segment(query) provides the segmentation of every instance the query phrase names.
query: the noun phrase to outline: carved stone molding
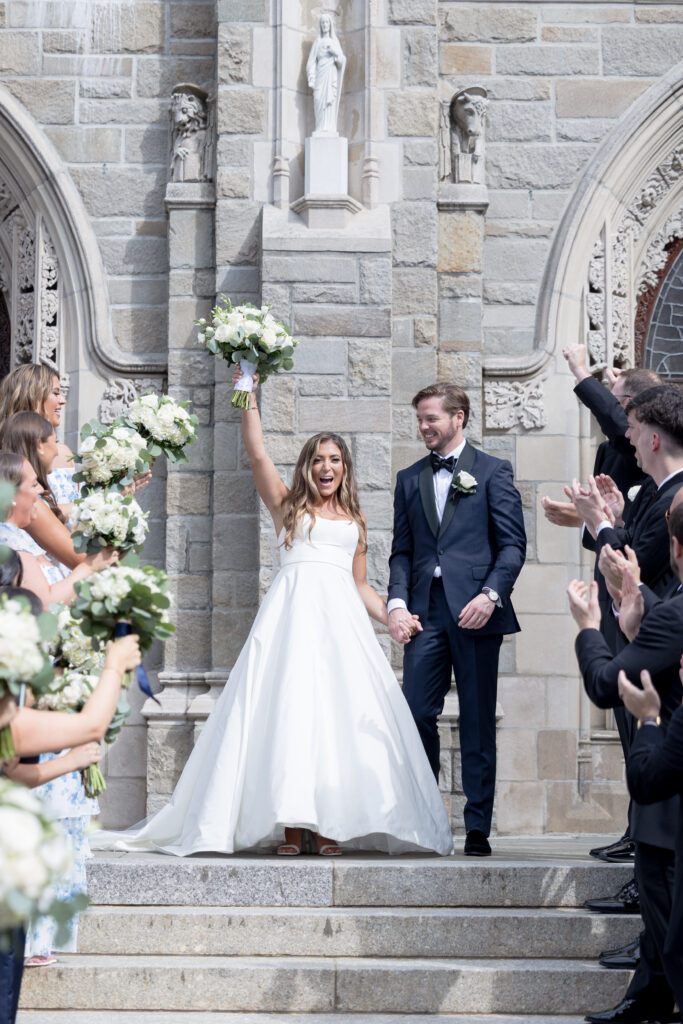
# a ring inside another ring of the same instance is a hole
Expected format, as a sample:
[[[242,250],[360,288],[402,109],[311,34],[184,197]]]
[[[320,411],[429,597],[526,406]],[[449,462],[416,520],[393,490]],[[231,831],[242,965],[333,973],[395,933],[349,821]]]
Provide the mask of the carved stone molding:
[[[520,381],[504,380],[486,380],[484,386],[485,416],[486,428],[492,430],[509,429],[519,425],[528,430],[543,428],[547,422],[544,403],[543,380]]]
[[[159,394],[163,394],[164,382],[160,377],[152,378],[111,378],[107,380],[104,392],[100,402],[98,415],[101,422],[108,425],[123,414],[130,404],[140,396],[151,391]]]

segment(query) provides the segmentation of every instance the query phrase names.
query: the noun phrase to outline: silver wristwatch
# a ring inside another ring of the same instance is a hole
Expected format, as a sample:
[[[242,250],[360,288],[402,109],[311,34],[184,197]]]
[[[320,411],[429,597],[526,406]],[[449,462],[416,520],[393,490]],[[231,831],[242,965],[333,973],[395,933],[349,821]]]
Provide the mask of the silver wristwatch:
[[[487,587],[483,587],[482,592],[493,602],[491,603],[497,604],[499,600],[499,595],[494,589]]]

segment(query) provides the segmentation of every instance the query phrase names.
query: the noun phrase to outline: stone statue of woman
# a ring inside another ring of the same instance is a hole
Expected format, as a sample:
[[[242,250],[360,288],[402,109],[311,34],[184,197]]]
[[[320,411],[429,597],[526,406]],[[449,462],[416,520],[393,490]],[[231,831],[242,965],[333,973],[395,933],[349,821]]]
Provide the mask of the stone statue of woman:
[[[330,14],[324,12],[319,18],[319,32],[311,48],[306,67],[308,83],[313,90],[315,121],[315,136],[326,135],[337,136],[337,119],[346,59],[335,31],[333,20]]]

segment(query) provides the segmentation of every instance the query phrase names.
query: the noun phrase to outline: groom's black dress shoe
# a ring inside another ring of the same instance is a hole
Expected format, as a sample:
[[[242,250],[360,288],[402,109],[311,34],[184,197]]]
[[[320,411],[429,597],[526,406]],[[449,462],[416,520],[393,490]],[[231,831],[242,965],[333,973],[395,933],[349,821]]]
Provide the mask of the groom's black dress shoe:
[[[491,855],[492,850],[487,838],[481,830],[473,829],[467,832],[464,847],[464,855],[477,856],[483,857]]]
[[[590,910],[610,914],[622,913],[627,914],[640,914],[639,896],[636,881],[633,879],[628,882],[612,897],[593,899],[585,901],[584,906]]]
[[[657,1022],[657,1024],[663,1024],[676,1021],[677,1017],[669,1010],[658,1014],[645,999],[630,999],[626,998],[617,1006],[610,1010],[586,1015],[585,1021],[591,1024],[642,1024],[642,1022]]]
[[[603,951],[599,957],[599,962],[601,966],[613,969],[634,970],[639,962],[640,956],[640,936],[636,940],[622,947],[615,949]]]
[[[635,855],[635,844],[627,834],[616,842],[604,847],[595,848],[589,851],[590,855],[603,861],[621,863],[632,861]]]

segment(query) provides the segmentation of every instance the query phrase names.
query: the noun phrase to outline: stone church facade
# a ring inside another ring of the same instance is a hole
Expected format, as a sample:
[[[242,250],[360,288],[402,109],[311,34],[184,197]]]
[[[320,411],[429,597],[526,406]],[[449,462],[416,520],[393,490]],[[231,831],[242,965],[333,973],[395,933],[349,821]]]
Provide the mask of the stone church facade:
[[[196,346],[194,320],[206,314],[220,292],[240,301],[268,302],[300,340],[293,372],[268,380],[261,397],[267,446],[286,477],[305,436],[320,429],[340,430],[352,444],[369,529],[371,581],[386,587],[394,474],[422,454],[409,399],[436,378],[457,380],[473,398],[470,439],[513,463],[528,522],[528,559],[514,594],[523,632],[504,643],[499,698],[498,832],[606,832],[622,829],[626,801],[621,756],[613,719],[591,707],[580,689],[564,588],[572,577],[591,572],[576,531],[549,526],[539,509],[542,495],[561,497],[564,482],[589,473],[597,435],[576,401],[560,349],[567,343],[586,342],[596,374],[609,363],[650,365],[673,378],[681,374],[683,201],[683,6],[648,2],[490,2],[399,0],[0,0],[0,338],[3,372],[16,362],[46,360],[70,386],[65,440],[76,444],[78,425],[93,416],[112,420],[134,394],[161,388],[193,403],[202,431],[185,467],[158,467],[146,499],[155,517],[145,556],[168,569],[177,605],[177,634],[148,664],[158,671],[160,707],[137,699],[134,716],[106,760],[105,823],[127,825],[164,802],[237,656],[278,560],[271,529],[256,498],[231,405],[227,369]],[[305,64],[322,12],[332,12],[347,60],[337,128],[348,141],[348,195],[306,195],[304,149],[315,123]],[[459,826],[457,699],[451,696],[444,716],[442,789]],[[456,108],[464,94],[471,120],[458,122]]]

